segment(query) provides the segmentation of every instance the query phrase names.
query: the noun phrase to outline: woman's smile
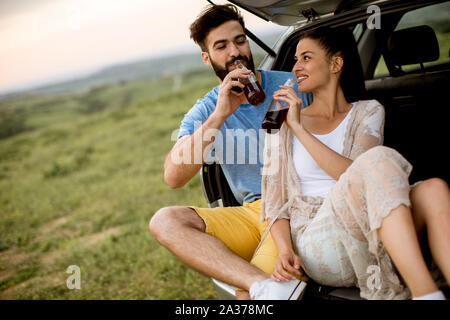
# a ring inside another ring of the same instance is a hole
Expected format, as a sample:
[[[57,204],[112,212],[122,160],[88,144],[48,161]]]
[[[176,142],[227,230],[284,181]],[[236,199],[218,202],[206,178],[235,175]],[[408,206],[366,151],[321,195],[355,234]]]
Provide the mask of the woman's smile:
[[[308,78],[308,75],[303,74],[299,74],[298,76],[297,74],[297,82],[299,86],[301,82]]]

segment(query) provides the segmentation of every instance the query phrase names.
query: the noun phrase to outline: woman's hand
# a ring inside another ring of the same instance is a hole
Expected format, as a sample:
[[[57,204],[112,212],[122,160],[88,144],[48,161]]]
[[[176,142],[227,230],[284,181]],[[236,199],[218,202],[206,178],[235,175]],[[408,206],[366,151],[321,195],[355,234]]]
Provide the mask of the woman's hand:
[[[276,263],[274,272],[272,274],[271,278],[276,281],[288,281],[297,279],[293,274],[299,275],[301,274],[299,270],[300,268],[300,257],[293,252],[280,253]]]
[[[281,89],[276,91],[272,97],[277,100],[286,102],[289,106],[289,110],[286,117],[286,123],[291,130],[295,127],[300,126],[301,120],[301,108],[303,103],[296,93],[292,88],[285,86],[280,86]]]

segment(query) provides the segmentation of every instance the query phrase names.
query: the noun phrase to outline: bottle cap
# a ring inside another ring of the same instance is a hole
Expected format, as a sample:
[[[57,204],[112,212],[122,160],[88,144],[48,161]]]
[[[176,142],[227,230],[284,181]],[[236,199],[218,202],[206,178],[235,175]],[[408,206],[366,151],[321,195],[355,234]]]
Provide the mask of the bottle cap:
[[[291,88],[294,88],[295,84],[295,82],[292,78],[288,78],[285,83],[284,86],[287,86]]]
[[[242,63],[240,60],[235,60],[234,64],[235,64],[236,67],[244,70],[248,70],[247,69]]]

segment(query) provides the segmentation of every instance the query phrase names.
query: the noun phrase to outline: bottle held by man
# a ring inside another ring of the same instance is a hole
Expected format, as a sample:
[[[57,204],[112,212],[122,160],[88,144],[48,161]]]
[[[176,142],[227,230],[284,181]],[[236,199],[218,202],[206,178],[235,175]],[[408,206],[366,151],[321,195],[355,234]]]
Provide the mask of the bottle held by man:
[[[249,103],[255,106],[257,106],[263,103],[265,99],[265,94],[261,86],[257,80],[255,74],[252,72],[247,79],[240,79],[238,80],[246,86],[243,89],[245,95]],[[236,60],[234,63],[236,67],[242,69],[247,70],[240,60]]]

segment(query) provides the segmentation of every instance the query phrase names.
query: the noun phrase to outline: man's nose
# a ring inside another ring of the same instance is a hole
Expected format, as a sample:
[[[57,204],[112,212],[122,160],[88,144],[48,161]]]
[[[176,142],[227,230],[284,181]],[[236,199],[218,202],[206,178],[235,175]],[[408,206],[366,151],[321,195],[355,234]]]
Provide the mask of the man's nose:
[[[240,54],[239,48],[238,48],[236,44],[232,43],[231,43],[229,47],[229,52],[230,56],[235,57],[239,56]]]

